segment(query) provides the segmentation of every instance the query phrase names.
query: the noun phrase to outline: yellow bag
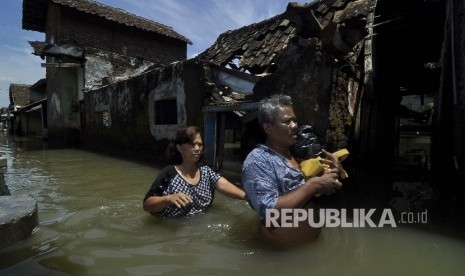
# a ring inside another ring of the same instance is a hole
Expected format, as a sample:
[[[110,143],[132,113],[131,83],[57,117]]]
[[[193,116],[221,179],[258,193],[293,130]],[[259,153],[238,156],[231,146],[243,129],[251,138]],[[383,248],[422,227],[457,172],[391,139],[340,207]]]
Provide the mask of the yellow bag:
[[[322,157],[315,157],[317,158],[312,158],[305,160],[300,163],[300,167],[306,179],[316,176],[322,173],[325,169],[329,169],[329,166],[320,162],[321,158]],[[333,155],[337,157],[341,162],[345,160],[348,156],[349,154],[348,150],[344,148],[333,153]],[[341,179],[349,178],[348,177],[348,173],[344,170],[343,170],[340,175]]]

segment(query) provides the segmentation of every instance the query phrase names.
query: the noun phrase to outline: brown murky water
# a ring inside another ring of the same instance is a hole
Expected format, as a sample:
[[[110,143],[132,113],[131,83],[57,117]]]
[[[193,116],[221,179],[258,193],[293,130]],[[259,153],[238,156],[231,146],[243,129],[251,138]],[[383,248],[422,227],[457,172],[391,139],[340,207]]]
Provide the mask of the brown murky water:
[[[315,243],[303,247],[290,249],[279,249],[263,243],[257,235],[256,216],[245,203],[217,195],[213,206],[208,213],[188,219],[160,221],[142,211],[141,200],[158,171],[156,168],[75,149],[53,150],[34,145],[33,141],[0,135],[0,154],[8,159],[8,168],[4,178],[12,194],[27,194],[38,200],[40,225],[32,236],[10,247],[0,250],[0,275],[180,275],[184,274],[197,275],[461,275],[465,269],[465,242],[404,227],[392,228],[327,228]]]

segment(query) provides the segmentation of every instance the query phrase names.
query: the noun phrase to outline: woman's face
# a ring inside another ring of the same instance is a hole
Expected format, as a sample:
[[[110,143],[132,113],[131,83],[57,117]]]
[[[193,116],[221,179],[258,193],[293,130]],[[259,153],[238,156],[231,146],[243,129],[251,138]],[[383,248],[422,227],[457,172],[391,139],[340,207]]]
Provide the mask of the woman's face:
[[[199,161],[200,158],[203,151],[203,143],[200,134],[197,134],[194,139],[192,143],[185,143],[180,145],[176,145],[177,150],[179,151],[182,157],[183,162],[195,162]]]

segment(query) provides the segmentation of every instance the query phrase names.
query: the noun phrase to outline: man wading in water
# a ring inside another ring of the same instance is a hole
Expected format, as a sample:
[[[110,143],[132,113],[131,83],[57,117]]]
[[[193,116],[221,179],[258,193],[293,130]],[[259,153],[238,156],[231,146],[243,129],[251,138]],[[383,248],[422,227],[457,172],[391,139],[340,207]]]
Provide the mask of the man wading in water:
[[[291,154],[289,149],[296,141],[298,127],[292,104],[291,96],[277,94],[262,101],[258,112],[258,120],[266,135],[266,144],[261,144],[251,151],[244,162],[242,170],[242,177],[243,185],[252,206],[260,217],[260,233],[265,239],[287,245],[294,245],[311,241],[317,238],[322,230],[318,228],[312,228],[307,221],[300,222],[298,227],[265,227],[266,209],[278,209],[311,208],[311,200],[315,195],[322,194],[328,195],[334,193],[336,189],[341,188],[341,183],[337,180],[343,169],[339,161],[331,154],[326,152],[326,157],[321,161],[331,167],[323,175],[305,179],[296,160]]]

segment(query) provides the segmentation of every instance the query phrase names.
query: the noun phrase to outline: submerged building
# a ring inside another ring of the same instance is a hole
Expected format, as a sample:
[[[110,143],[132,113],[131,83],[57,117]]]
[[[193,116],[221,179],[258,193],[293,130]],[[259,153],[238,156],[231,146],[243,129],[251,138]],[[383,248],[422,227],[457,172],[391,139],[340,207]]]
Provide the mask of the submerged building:
[[[35,54],[46,60],[42,65],[46,70],[48,134],[47,136],[49,143],[72,145],[80,142],[85,123],[84,119],[85,109],[83,102],[85,92],[139,74],[144,71],[162,66],[186,58],[187,44],[191,43],[188,39],[174,31],[171,27],[139,17],[119,9],[114,8],[92,1],[66,0],[41,0],[37,1],[23,0],[23,29],[41,32],[45,33],[45,41],[36,41],[30,42]],[[104,114],[107,110],[101,109],[100,113]]]
[[[306,4],[289,3],[285,11],[271,18],[221,34],[215,43],[195,58],[186,60],[186,46],[191,42],[168,27],[92,1],[51,0],[34,1],[24,0],[23,28],[46,33],[46,41],[32,44],[36,54],[46,58],[47,78],[47,111],[49,139],[68,142],[78,141],[88,149],[154,162],[166,162],[165,148],[175,131],[181,126],[196,125],[203,128],[207,161],[219,169],[233,153],[239,162],[254,145],[262,140],[256,118],[256,109],[260,100],[274,93],[283,93],[293,96],[296,112],[301,124],[310,124],[324,139],[329,150],[347,147],[351,153],[346,165],[352,176],[366,178],[360,192],[384,194],[393,193],[392,182],[398,180],[434,184],[446,200],[464,197],[464,189],[459,184],[463,177],[464,85],[464,4],[456,1],[321,0]],[[445,174],[452,179],[446,183],[441,179]],[[412,190],[414,195],[421,195],[423,190]]]

